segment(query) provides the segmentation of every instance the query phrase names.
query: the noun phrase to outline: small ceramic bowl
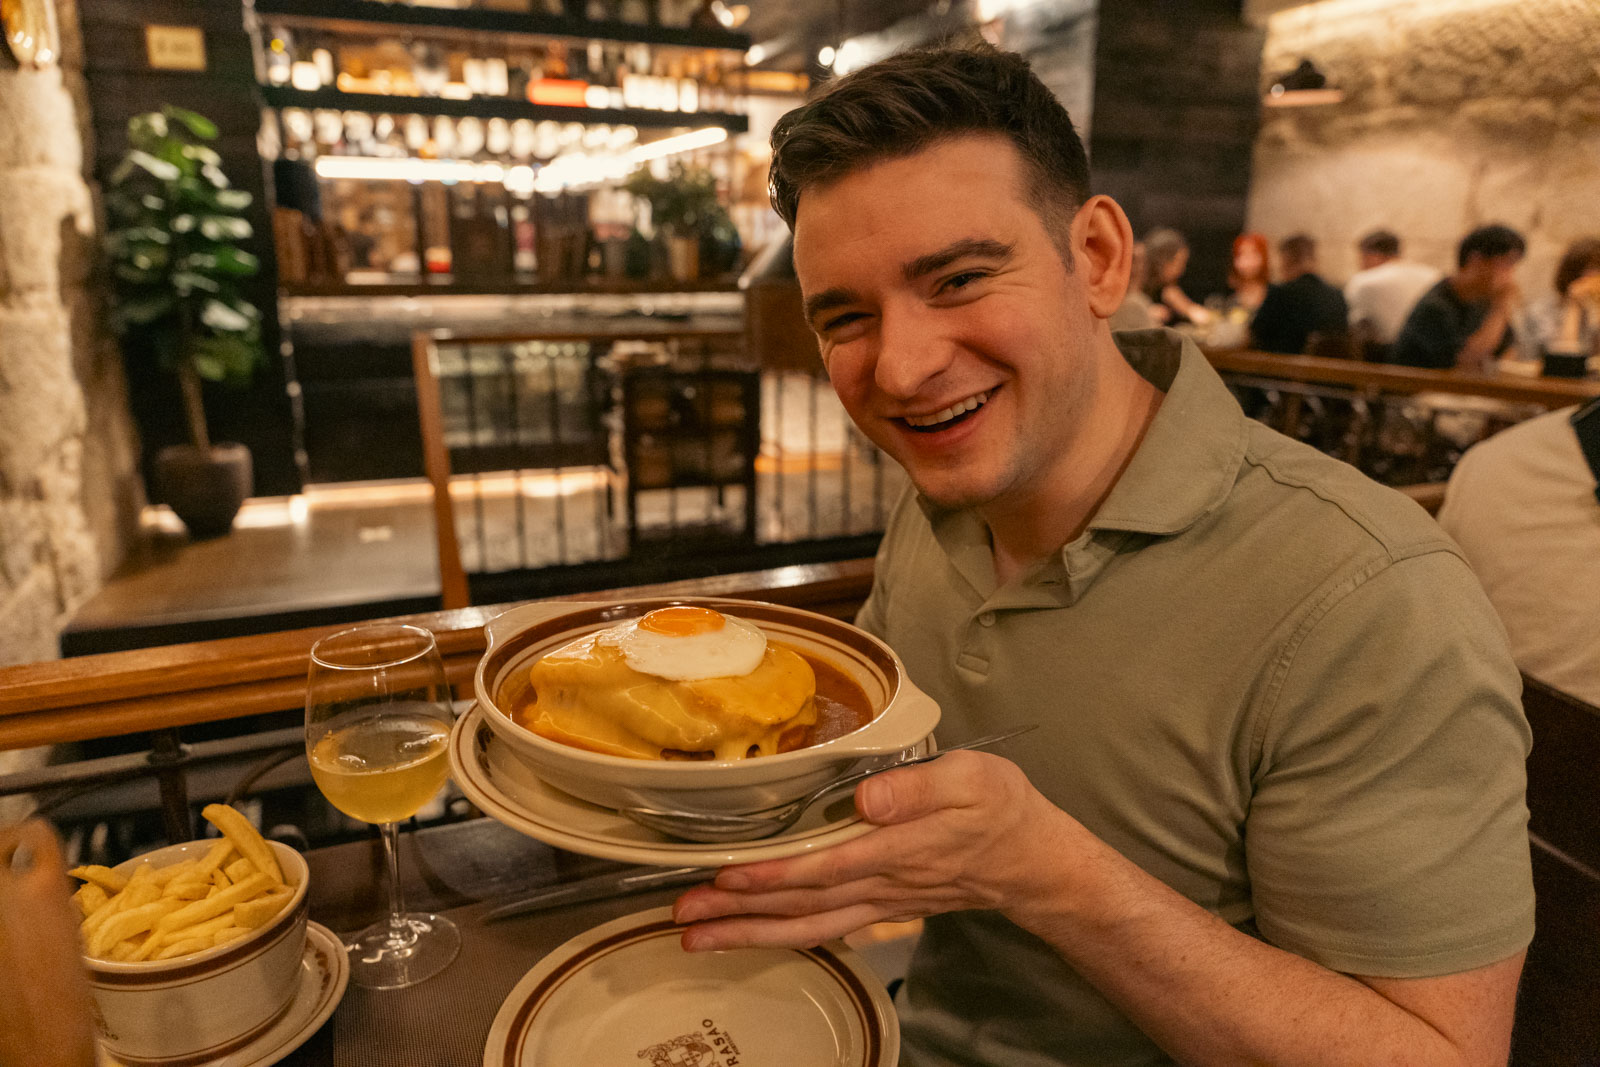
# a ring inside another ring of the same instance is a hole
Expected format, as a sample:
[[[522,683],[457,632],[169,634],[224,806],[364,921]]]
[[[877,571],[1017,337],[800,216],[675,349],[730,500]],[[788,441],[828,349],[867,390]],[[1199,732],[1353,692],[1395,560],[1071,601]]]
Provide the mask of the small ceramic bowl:
[[[748,811],[780,804],[806,794],[872,758],[926,750],[941,713],[936,703],[910,682],[898,657],[879,639],[839,620],[791,607],[751,601],[716,598],[676,598],[619,603],[545,602],[513,608],[485,624],[488,647],[475,675],[475,695],[494,734],[544,781],[581,799],[609,808],[640,806],[711,812]],[[593,752],[541,737],[514,721],[503,697],[525,680],[530,665],[542,655],[584,635],[659,608],[681,604],[704,606],[750,621],[774,639],[841,669],[862,688],[874,717],[859,729],[826,742],[775,755],[722,761],[664,761],[635,759]]]
[[[268,842],[294,895],[278,916],[241,939],[197,953],[160,961],[118,962],[86,957],[100,1038],[108,1051],[127,1067],[209,1063],[243,1047],[274,1023],[290,1006],[297,986],[306,937],[308,867],[299,853],[280,842]],[[129,874],[146,861],[158,868],[204,856],[216,841],[210,838],[158,849],[118,865],[117,872]]]

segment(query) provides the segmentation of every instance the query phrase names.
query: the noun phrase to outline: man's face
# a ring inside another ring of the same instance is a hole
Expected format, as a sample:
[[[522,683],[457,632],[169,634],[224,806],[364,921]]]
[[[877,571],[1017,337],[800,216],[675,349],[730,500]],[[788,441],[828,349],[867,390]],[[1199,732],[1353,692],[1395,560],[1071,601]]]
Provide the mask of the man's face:
[[[1466,264],[1461,271],[1468,283],[1468,290],[1476,298],[1485,299],[1504,290],[1515,282],[1515,272],[1523,257],[1518,252],[1496,256],[1470,255]]]
[[[1383,253],[1365,250],[1358,250],[1359,260],[1361,269],[1368,270],[1375,268],[1389,261],[1391,257]]]
[[[868,437],[904,467],[923,494],[946,507],[980,507],[992,503],[1021,505],[1049,488],[1051,471],[1070,462],[1084,412],[1095,395],[1095,372],[1087,355],[1095,325],[1078,272],[1069,271],[1042,219],[1024,199],[1027,173],[1018,152],[1002,137],[973,135],[946,140],[909,157],[884,161],[804,192],[798,204],[793,254],[810,321],[832,384],[851,417]]]

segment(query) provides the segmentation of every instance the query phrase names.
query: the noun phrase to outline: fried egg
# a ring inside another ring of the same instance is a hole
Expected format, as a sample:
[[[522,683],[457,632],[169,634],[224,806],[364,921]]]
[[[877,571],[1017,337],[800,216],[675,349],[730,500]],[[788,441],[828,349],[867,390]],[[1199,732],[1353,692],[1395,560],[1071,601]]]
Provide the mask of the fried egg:
[[[760,665],[767,648],[766,636],[753,624],[707,608],[692,606],[674,606],[657,610],[597,635],[599,642],[617,647],[632,670],[670,680],[687,681],[748,675]]]

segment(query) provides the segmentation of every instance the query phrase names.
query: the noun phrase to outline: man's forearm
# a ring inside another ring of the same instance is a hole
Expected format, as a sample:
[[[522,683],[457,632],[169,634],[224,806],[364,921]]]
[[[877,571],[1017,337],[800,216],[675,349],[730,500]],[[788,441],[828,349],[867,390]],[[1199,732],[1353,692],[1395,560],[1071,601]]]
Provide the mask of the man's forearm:
[[[1497,304],[1490,311],[1482,324],[1464,343],[1458,355],[1457,366],[1472,369],[1483,367],[1496,353],[1509,320],[1509,310]]]
[[[1273,1064],[1278,1065],[1476,1065],[1505,1062],[1511,1006],[1504,1004],[1504,1024],[1456,1038],[1366,984],[1245,935],[1160,882],[1070,821],[1057,829],[1064,839],[1047,854],[1071,859],[1040,875],[1052,878],[1054,890],[1041,889],[1036,904],[1004,909],[1008,917],[1042,938],[1180,1063],[1201,1065]]]

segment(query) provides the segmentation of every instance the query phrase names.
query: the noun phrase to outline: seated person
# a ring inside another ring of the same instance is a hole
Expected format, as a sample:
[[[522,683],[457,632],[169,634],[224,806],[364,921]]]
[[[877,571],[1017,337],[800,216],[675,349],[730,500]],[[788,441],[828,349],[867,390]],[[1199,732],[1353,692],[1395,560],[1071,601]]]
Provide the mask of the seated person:
[[[1158,325],[1177,325],[1182,323],[1205,324],[1211,320],[1211,314],[1206,308],[1189,297],[1179,283],[1189,263],[1190,249],[1185,238],[1178,231],[1168,228],[1158,228],[1149,232],[1142,243],[1146,250],[1148,273],[1143,290],[1152,304],[1152,312]]]
[[[1113,331],[1131,330],[1152,328],[1160,325],[1154,313],[1151,299],[1144,291],[1148,273],[1148,256],[1143,242],[1135,243],[1132,251],[1130,283],[1123,301],[1107,321]]]
[[[1493,225],[1476,229],[1465,237],[1458,248],[1458,270],[1428,291],[1413,308],[1385,362],[1417,367],[1481,369],[1511,346],[1515,337],[1509,319],[1520,302],[1520,292],[1513,273],[1525,254],[1525,242],[1519,233],[1505,226]]]
[[[1539,359],[1547,350],[1592,355],[1600,351],[1600,238],[1592,237],[1579,240],[1570,245],[1559,262],[1554,279],[1555,291],[1529,310],[1520,328],[1524,334],[1525,353],[1530,358]]]
[[[1600,473],[1591,464],[1600,464],[1600,404],[1591,404],[1578,420],[1572,408],[1549,412],[1513,426],[1470,448],[1453,471],[1437,521],[1459,544],[1507,629],[1514,661],[1524,672],[1590,703],[1600,705],[1600,612],[1596,612],[1594,593],[1600,589]]]
[[[1307,354],[1316,340],[1322,345],[1335,346],[1348,334],[1348,313],[1342,293],[1317,275],[1316,242],[1308,235],[1298,234],[1285,239],[1279,246],[1284,281],[1271,287],[1251,323],[1252,344],[1257,348],[1269,352],[1289,354]],[[1313,354],[1329,354],[1320,350]]]
[[[1344,294],[1349,310],[1351,329],[1371,358],[1381,361],[1395,341],[1409,313],[1424,294],[1441,280],[1441,272],[1433,267],[1401,258],[1401,241],[1394,233],[1377,229],[1363,237],[1357,245],[1361,269],[1346,283]]]
[[[1251,314],[1258,310],[1268,291],[1270,278],[1268,241],[1264,235],[1252,232],[1239,235],[1234,241],[1228,282],[1229,286],[1227,305],[1231,308],[1239,308]]]

